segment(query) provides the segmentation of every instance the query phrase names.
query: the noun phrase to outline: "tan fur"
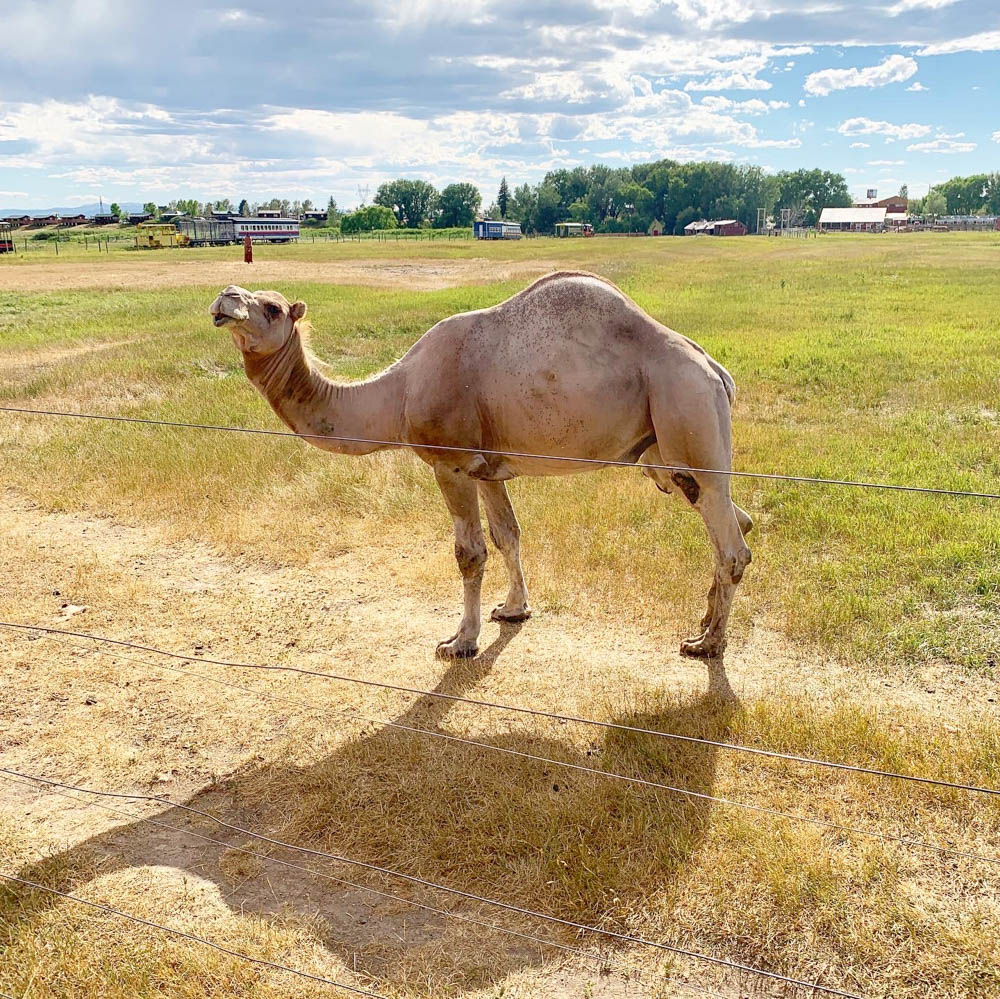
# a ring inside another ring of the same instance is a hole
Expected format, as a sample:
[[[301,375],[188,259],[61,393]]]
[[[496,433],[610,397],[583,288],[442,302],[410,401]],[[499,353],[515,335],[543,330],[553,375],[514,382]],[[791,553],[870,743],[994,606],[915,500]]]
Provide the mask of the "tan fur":
[[[510,586],[507,601],[493,612],[495,619],[517,620],[530,614],[519,556],[519,529],[502,481],[519,475],[556,475],[588,470],[603,461],[643,461],[645,473],[666,493],[676,486],[703,517],[715,550],[715,574],[701,633],[681,646],[689,654],[707,656],[721,653],[734,589],[751,557],[742,537],[753,523],[729,498],[730,410],[735,388],[730,374],[694,342],[656,322],[611,282],[585,272],[562,272],[544,276],[513,297],[489,309],[455,315],[436,324],[395,364],[368,381],[342,386],[319,372],[309,349],[304,303],[291,304],[275,291],[250,292],[232,285],[210,307],[217,325],[227,325],[243,355],[248,376],[286,424],[323,450],[363,455],[398,442],[408,444],[433,468],[456,528],[456,555],[465,585],[465,611],[457,634],[438,646],[443,656],[475,655],[480,627],[480,589],[486,555],[477,501],[483,499],[494,538],[507,563]],[[657,464],[719,470],[720,474],[657,469]],[[589,464],[529,455],[590,459]]]

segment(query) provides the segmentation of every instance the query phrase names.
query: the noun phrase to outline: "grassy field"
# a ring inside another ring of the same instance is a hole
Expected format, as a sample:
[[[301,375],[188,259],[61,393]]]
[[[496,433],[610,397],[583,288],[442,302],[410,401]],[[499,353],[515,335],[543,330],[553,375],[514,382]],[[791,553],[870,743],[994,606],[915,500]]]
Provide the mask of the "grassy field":
[[[234,658],[345,665],[345,671],[886,768],[1000,786],[1000,735],[994,704],[1000,643],[1000,503],[738,479],[733,496],[755,517],[754,560],[737,597],[727,663],[741,697],[735,703],[673,665],[676,645],[701,615],[710,562],[702,523],[631,470],[511,483],[537,619],[473,663],[446,669],[428,654],[456,616],[458,587],[446,514],[428,471],[406,455],[332,459],[298,442],[1,415],[0,464],[15,539],[0,591],[0,618],[51,623],[62,600],[88,608],[81,629],[189,649],[205,634]],[[972,852],[1000,855],[1000,810],[994,802],[656,743],[489,717],[339,689],[311,693],[318,707],[261,718],[230,692],[183,693],[165,677],[130,692],[136,667],[4,636],[0,648],[11,701],[0,759],[102,788],[152,788],[165,770],[182,797],[293,842],[320,846],[526,905],[884,998],[1000,996],[998,881],[987,866],[700,805],[591,778],[569,778],[465,749],[440,754],[417,739],[328,713],[363,709],[488,742],[759,804],[922,838]],[[316,351],[337,377],[360,378],[387,365],[442,316],[495,303],[552,267],[585,267],[614,280],[654,316],[705,345],[736,377],[735,468],[997,492],[1000,485],[1000,235],[928,234],[810,240],[535,240],[506,245],[357,243],[259,247],[252,277],[231,261],[234,249],[95,255],[74,244],[42,272],[33,254],[0,265],[0,405],[146,416],[203,423],[274,427],[278,421],[248,383],[229,337],[212,328],[206,307],[230,275],[308,301]],[[107,830],[81,826],[8,795],[0,819],[2,865],[145,915],[175,911],[185,927],[248,951],[357,980],[388,995],[656,995],[651,973],[685,974],[737,997],[740,983],[622,953],[645,971],[642,985],[502,948],[470,932],[429,925],[400,947],[398,913],[382,913],[388,933],[372,941],[330,916],[331,896],[296,885],[290,908],[266,901],[274,875],[226,854],[201,867],[156,860],[148,815],[113,836],[135,845],[130,866],[108,861]],[[325,995],[178,943],[165,948],[105,917],[0,888],[0,990],[31,996]],[[329,613],[330,594],[358,587],[357,600]],[[280,680],[262,690],[301,697],[306,689]],[[336,267],[350,268],[351,283],[330,283]],[[75,695],[96,700],[100,723]]]

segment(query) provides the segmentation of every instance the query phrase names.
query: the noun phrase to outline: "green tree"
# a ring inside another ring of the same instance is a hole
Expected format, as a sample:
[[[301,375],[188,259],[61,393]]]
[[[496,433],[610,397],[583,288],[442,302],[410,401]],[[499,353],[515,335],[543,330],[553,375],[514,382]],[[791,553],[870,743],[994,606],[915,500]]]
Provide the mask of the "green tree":
[[[533,224],[537,200],[537,190],[526,183],[515,188],[512,194],[508,208],[509,214],[511,219],[520,223],[524,232],[534,232]]]
[[[337,225],[341,217],[337,204],[334,198],[331,195],[328,200],[327,211],[327,223],[331,226]]]
[[[447,186],[442,190],[438,199],[438,213],[434,223],[436,227],[444,228],[453,227],[467,227],[471,226],[481,206],[481,193],[475,185],[470,183],[455,183]]]
[[[238,209],[238,215],[241,217],[248,217],[250,213],[250,206],[247,200],[245,198],[240,201]]]
[[[802,213],[801,225],[814,225],[824,207],[849,207],[852,201],[846,181],[843,175],[817,169],[809,170],[802,169],[794,171],[783,171],[777,175],[778,189],[775,207],[776,216],[785,207]]]
[[[979,213],[985,209],[987,199],[986,195],[988,178],[986,174],[978,174],[967,177],[956,177],[935,186],[934,190],[943,194],[946,200],[946,213],[953,215],[970,215]]]
[[[938,216],[947,214],[948,210],[948,204],[944,193],[936,189],[931,189],[923,200],[922,210],[923,214]]]
[[[995,214],[1000,215],[1000,172],[992,172],[987,177],[985,187],[985,209],[991,214]]]
[[[159,218],[159,213],[157,205],[151,201],[143,205],[143,213],[149,215],[154,219]]]
[[[507,219],[510,194],[505,175],[501,181],[498,192],[497,199],[497,204],[501,219]]]
[[[565,213],[562,204],[561,197],[557,188],[553,185],[543,181],[537,190],[532,225],[532,230],[536,232],[549,233],[554,232],[555,224],[563,219]]]
[[[118,203],[114,202],[111,205],[109,210],[111,215],[120,220],[122,219],[122,210]]]
[[[419,228],[434,217],[437,207],[438,195],[436,189],[428,182],[420,180],[399,179],[381,184],[374,199],[375,204],[389,208],[394,214],[399,224],[408,228]]]
[[[354,212],[344,215],[341,220],[341,231],[346,234],[377,230],[392,229],[397,228],[397,220],[392,210],[382,205],[374,204],[361,207]]]
[[[688,206],[676,215],[673,230],[675,235],[684,235],[685,226],[691,222],[696,221],[701,217],[701,213],[693,207]]]
[[[908,200],[909,198],[908,185],[904,183],[901,186],[899,190],[899,196]]]

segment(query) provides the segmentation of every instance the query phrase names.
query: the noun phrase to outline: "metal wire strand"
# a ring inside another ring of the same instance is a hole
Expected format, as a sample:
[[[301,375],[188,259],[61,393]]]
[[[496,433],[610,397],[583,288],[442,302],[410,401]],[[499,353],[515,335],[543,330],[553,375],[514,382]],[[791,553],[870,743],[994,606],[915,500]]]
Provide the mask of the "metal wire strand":
[[[100,796],[125,800],[151,801],[197,815],[210,820],[221,827],[268,844],[387,875],[483,904],[584,932],[593,933],[623,942],[642,945],[679,956],[701,961],[733,971],[748,973],[804,989],[810,989],[846,999],[864,999],[864,997],[828,986],[808,982],[734,961],[705,954],[639,936],[596,927],[448,886],[371,863],[311,848],[287,843],[228,822],[206,811],[164,797],[73,788]],[[0,773],[23,776],[15,771],[0,767]],[[51,781],[54,785],[69,788],[73,786]]]
[[[365,892],[447,918],[467,923],[574,955],[604,966],[613,966],[628,974],[635,974],[637,969],[607,955],[596,953],[446,909],[439,908],[379,889],[341,878],[280,858],[239,847],[188,828],[154,818],[137,815],[98,801],[84,801],[66,792],[70,790],[92,795],[103,795],[103,792],[67,784],[36,776],[9,771],[0,771],[0,777],[38,793],[42,791],[62,797],[84,807],[96,808],[126,818],[133,822],[141,822],[182,833],[203,841],[262,861],[302,872],[339,885],[343,887]],[[700,986],[665,977],[671,984],[716,999],[725,998]],[[46,786],[40,789],[32,781]]]
[[[454,452],[572,463],[604,467],[645,468],[669,471],[693,472],[742,478],[782,481],[983,499],[1000,500],[1000,494],[943,488],[760,472],[737,471],[694,467],[686,465],[641,463],[616,460],[537,454],[528,452],[504,451],[485,448],[351,437],[326,434],[299,433],[272,429],[200,424],[176,421],[0,406],[0,411],[15,414],[75,418],[140,425],[264,435],[268,436],[371,445],[378,447],[407,448],[432,452]]]
[[[696,800],[703,800],[795,822],[810,824],[826,830],[852,834],[883,842],[925,850],[946,856],[1000,866],[1000,858],[940,846],[912,838],[844,824],[828,820],[692,790],[645,779],[616,773],[466,738],[361,713],[352,708],[343,708],[338,713],[376,725],[443,740],[449,743],[506,755],[670,793]],[[330,713],[329,707],[285,695],[259,691],[205,674],[144,660],[132,659],[119,653],[94,649],[98,654],[127,660],[203,680],[269,700],[280,700],[298,706]],[[62,638],[74,647],[84,648]]]
[[[277,970],[326,985],[330,985],[353,994],[383,999],[388,999],[381,994],[287,966],[261,958],[257,958],[229,948],[191,933],[151,921],[116,908],[98,903],[10,874],[0,872],[0,879],[52,894],[106,913],[118,916],[149,928],[155,929],[211,948],[232,957],[275,970]]]
[[[704,738],[684,735],[504,703],[480,700],[457,695],[322,671],[314,671],[287,665],[265,664],[220,660],[199,656],[190,656],[136,643],[73,631],[0,621],[0,627],[29,631],[36,631],[55,636],[64,635],[110,644],[184,661],[260,671],[284,672],[466,704],[474,706],[544,718],[723,749],[769,758],[884,778],[888,778],[955,790],[1000,796],[1000,789],[865,767]]]

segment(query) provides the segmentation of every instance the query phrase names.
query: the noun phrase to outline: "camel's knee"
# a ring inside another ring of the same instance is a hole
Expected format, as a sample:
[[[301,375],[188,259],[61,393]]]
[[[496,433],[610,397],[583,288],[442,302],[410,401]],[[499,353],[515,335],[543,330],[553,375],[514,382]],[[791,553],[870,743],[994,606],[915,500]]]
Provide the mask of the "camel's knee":
[[[734,503],[733,505],[735,514],[742,534],[745,536],[753,529],[754,523],[749,514]]]
[[[455,545],[455,557],[463,578],[482,576],[487,559],[487,553],[485,543],[481,542],[458,541]]]
[[[752,554],[749,548],[744,544],[740,549],[728,554],[724,562],[724,569],[728,574],[733,584],[738,584],[741,580],[745,570],[752,560]]]

